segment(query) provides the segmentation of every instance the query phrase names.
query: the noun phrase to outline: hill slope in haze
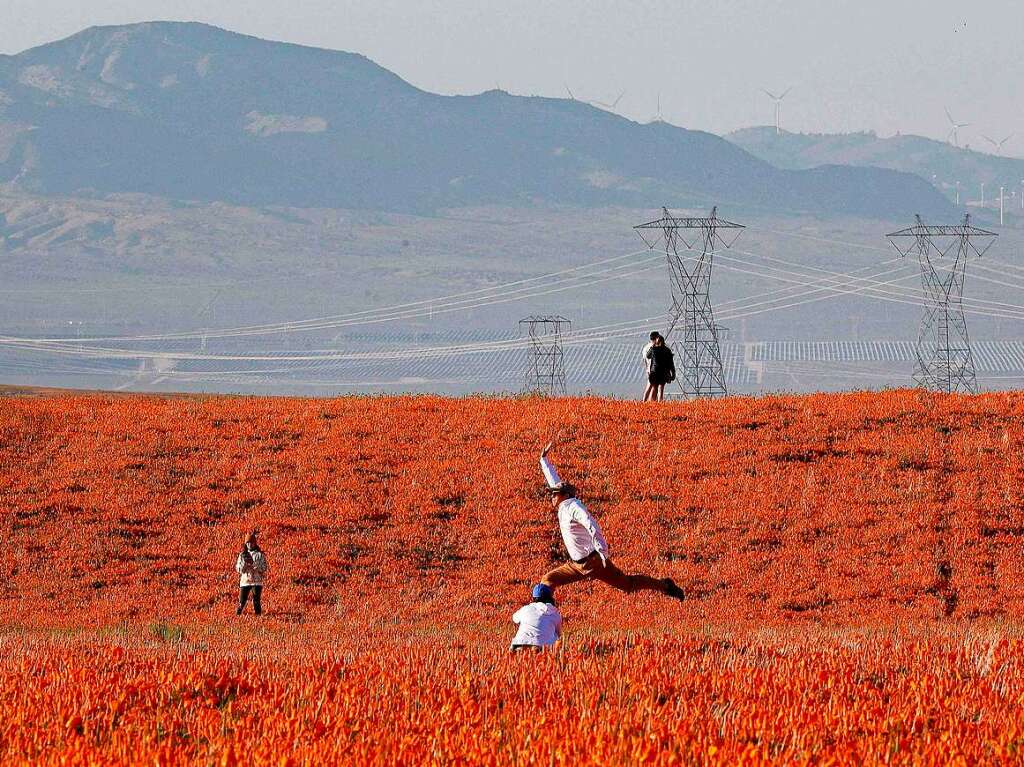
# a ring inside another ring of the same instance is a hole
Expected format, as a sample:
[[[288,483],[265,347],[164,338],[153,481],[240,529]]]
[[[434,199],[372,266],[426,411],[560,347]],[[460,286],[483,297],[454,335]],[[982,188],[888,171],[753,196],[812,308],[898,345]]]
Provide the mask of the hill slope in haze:
[[[804,171],[780,170],[714,135],[659,123],[641,125],[574,100],[514,96],[500,91],[449,97],[424,92],[360,55],[265,41],[194,23],[156,22],[122,27],[91,28],[64,40],[0,59],[0,181],[42,194],[135,192],[182,199],[223,200],[241,204],[424,211],[463,205],[543,201],[573,204],[722,205],[854,215],[948,214],[950,204],[917,177],[878,169],[825,167]]]
[[[1020,191],[1024,177],[1024,159],[997,156],[915,135],[900,135],[884,138],[869,132],[842,134],[799,134],[784,132],[777,134],[774,128],[765,126],[745,129],[728,134],[725,138],[754,155],[781,168],[805,169],[827,164],[885,168],[912,173],[938,186],[951,198],[955,198],[956,182],[960,183],[961,203],[980,201],[981,184],[986,184],[986,203],[991,205],[998,195],[999,185],[1005,186],[1007,195]]]

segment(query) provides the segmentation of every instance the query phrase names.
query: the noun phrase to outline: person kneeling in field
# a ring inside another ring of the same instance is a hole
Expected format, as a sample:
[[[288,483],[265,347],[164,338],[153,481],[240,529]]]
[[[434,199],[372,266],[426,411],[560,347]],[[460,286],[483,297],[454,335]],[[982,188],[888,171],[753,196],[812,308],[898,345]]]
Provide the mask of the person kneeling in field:
[[[256,532],[252,532],[247,538],[243,547],[236,560],[236,570],[240,577],[240,590],[239,603],[236,614],[241,616],[251,593],[255,615],[261,615],[262,611],[261,596],[265,575],[268,569],[268,562],[256,539]]]
[[[539,652],[546,647],[557,649],[561,636],[562,617],[555,603],[552,588],[543,584],[536,584],[532,590],[532,602],[522,607],[513,614],[512,621],[518,625],[517,632],[511,643],[511,652],[530,647]]]
[[[645,575],[626,575],[609,558],[607,544],[598,524],[581,501],[576,496],[576,489],[571,483],[563,482],[547,456],[554,443],[550,443],[542,450],[540,462],[546,481],[552,507],[556,508],[561,532],[570,559],[567,563],[548,572],[542,579],[542,583],[553,588],[588,579],[599,580],[626,593],[647,590],[657,591],[682,601],[686,595],[671,578],[658,579]]]

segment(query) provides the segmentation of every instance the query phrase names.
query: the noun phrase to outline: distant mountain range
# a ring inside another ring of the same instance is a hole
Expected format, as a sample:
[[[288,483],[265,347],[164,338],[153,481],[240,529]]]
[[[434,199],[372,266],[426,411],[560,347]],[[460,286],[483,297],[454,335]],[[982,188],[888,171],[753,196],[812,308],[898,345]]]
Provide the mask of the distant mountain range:
[[[882,138],[871,132],[843,134],[796,134],[783,131],[777,135],[774,127],[763,126],[739,130],[729,134],[725,138],[759,158],[781,168],[804,169],[826,164],[879,167],[912,173],[934,184],[951,199],[955,199],[958,181],[962,205],[980,203],[982,182],[986,185],[986,203],[990,205],[996,200],[1000,184],[1005,187],[1007,195],[1021,193],[1024,182],[1024,159],[997,156],[915,135],[900,135]]]
[[[574,205],[705,206],[822,214],[904,217],[916,211],[931,216],[954,214],[949,200],[916,175],[898,170],[832,165],[805,169],[780,168],[717,136],[661,123],[640,124],[574,100],[515,96],[496,90],[473,96],[444,96],[423,92],[361,55],[266,41],[195,23],[158,22],[118,27],[91,28],[69,38],[0,59],[0,183],[35,194],[70,195],[141,193],[177,199],[228,202],[240,205],[370,209],[421,212],[460,206],[543,202]]]

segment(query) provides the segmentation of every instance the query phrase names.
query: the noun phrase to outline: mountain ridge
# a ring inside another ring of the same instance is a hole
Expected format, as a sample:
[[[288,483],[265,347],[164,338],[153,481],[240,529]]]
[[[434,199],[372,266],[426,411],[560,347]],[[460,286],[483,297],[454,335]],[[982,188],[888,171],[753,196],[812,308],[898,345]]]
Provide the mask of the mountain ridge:
[[[98,27],[0,59],[0,181],[39,194],[71,195],[86,190],[251,204],[427,211],[470,204],[521,204],[539,201],[573,205],[704,206],[715,203],[785,211],[866,215],[952,212],[947,200],[915,176],[886,170],[826,166],[809,171],[780,169],[715,135],[658,122],[641,124],[574,100],[516,96],[501,91],[449,96],[425,92],[361,54],[268,41],[193,22],[145,22],[137,25]]]
[[[886,168],[912,173],[933,184],[951,199],[955,199],[958,181],[962,202],[978,199],[982,182],[991,190],[985,203],[995,200],[1000,183],[1015,192],[1024,177],[1024,159],[990,154],[972,149],[967,145],[960,147],[914,134],[901,134],[882,138],[870,130],[843,134],[776,132],[774,126],[756,126],[730,132],[724,138],[760,158],[781,168],[807,169],[826,163]]]

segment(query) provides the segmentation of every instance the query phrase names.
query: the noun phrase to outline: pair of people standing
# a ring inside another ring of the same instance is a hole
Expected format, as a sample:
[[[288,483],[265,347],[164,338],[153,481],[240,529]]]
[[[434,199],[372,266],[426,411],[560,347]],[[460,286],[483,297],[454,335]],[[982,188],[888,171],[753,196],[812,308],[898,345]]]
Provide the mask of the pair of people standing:
[[[575,486],[562,480],[548,456],[554,445],[550,443],[541,451],[540,463],[551,505],[556,510],[560,531],[570,560],[545,574],[541,582],[532,588],[533,602],[517,611],[512,619],[520,626],[512,645],[513,650],[528,646],[541,647],[556,645],[561,636],[561,617],[554,599],[554,588],[585,580],[598,580],[628,594],[646,590],[656,591],[679,601],[686,599],[683,590],[670,578],[656,578],[642,574],[626,574],[611,561],[607,543],[598,523],[578,497]]]
[[[646,369],[648,382],[643,401],[660,401],[664,399],[664,389],[665,385],[675,380],[676,376],[673,353],[667,345],[663,336],[656,331],[650,333],[650,343],[644,347],[642,354]]]

